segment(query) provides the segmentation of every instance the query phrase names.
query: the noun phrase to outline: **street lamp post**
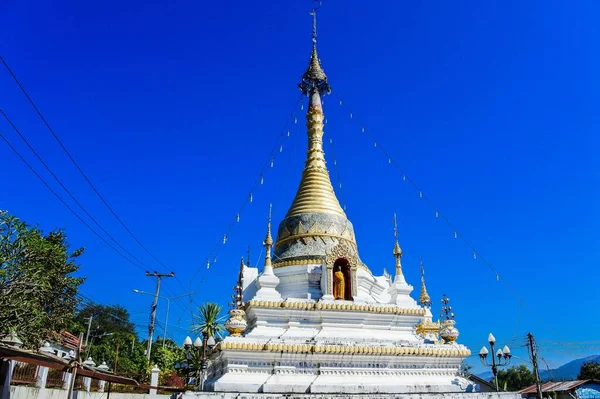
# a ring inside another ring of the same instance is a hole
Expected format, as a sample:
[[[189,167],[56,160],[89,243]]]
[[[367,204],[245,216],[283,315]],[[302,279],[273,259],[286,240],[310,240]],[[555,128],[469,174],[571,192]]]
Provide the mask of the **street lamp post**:
[[[170,301],[173,300],[183,297],[188,296],[195,294],[195,292],[191,292],[189,293],[183,294],[178,296],[169,298],[167,297],[161,296],[157,296],[158,298],[165,299],[167,302],[167,307],[166,311],[165,322],[162,347],[164,348],[165,347],[167,328],[170,305]],[[135,289],[134,288],[133,292],[139,294],[149,295],[154,296],[154,294],[147,292]]]
[[[492,355],[491,357],[492,361],[490,364],[487,360],[487,357],[489,353],[488,349],[484,345],[478,354],[483,365],[487,367],[491,367],[494,376],[496,388],[497,392],[499,392],[499,388],[497,375],[498,371],[498,367],[503,367],[508,365],[511,361],[512,355],[508,346],[506,346],[502,349],[498,349],[494,355],[494,348],[496,340],[491,332],[488,337],[488,342],[490,346]]]
[[[200,391],[204,391],[207,371],[208,367],[208,358],[207,349],[212,350],[216,343],[213,336],[209,337],[207,332],[203,331],[202,334],[202,341],[198,336],[193,342],[188,335],[185,339],[183,345],[186,352],[186,358],[188,362],[188,371],[200,371],[200,375],[196,374],[196,379],[201,378],[198,385],[197,379],[196,383],[199,387]],[[200,367],[193,370],[189,369],[189,363],[193,356],[193,351],[200,355]]]

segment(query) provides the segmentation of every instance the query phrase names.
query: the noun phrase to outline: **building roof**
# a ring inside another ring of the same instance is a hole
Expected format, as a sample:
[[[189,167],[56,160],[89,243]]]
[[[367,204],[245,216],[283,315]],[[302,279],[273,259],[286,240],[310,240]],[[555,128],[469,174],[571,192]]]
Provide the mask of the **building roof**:
[[[495,384],[476,375],[472,374],[470,375],[469,375],[468,379],[480,385],[484,385],[491,389],[495,390],[496,388]],[[500,391],[505,391],[504,389],[500,388]]]
[[[573,381],[569,381],[547,382],[542,385],[542,392],[546,392],[569,391],[577,388],[580,386],[590,382],[599,382],[595,380],[575,380]],[[520,391],[520,393],[526,394],[533,393],[537,393],[536,385],[534,384]]]
[[[52,354],[32,351],[8,346],[0,344],[0,358],[18,361],[59,370],[64,371],[70,371],[74,364]],[[92,378],[120,384],[137,386],[140,385],[136,380],[129,378],[115,375],[111,373],[104,372],[96,368],[83,365],[78,365],[76,374]]]

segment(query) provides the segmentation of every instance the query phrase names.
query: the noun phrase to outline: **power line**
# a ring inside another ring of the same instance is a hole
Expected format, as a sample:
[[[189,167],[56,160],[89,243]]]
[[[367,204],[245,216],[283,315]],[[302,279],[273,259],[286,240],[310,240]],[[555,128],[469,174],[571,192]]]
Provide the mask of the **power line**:
[[[126,225],[104,198],[72,156],[48,122],[11,69],[2,56],[0,56],[0,59],[9,73],[12,77],[36,112],[57,142],[79,172],[101,201],[121,225],[142,248],[160,265],[168,269],[153,253],[149,251],[135,235]]]
[[[11,149],[30,170],[59,200],[62,204],[74,214],[82,223],[108,246],[114,251],[139,269],[144,270],[141,265],[146,266],[145,264],[126,249],[111,235],[107,232],[87,210],[75,197],[46,163],[33,147],[22,133],[18,129],[2,109],[0,109],[0,112],[15,131],[46,169],[71,198],[96,225],[115,243],[129,256],[122,253],[109,242],[97,231],[93,228],[65,201],[17,150],[1,132],[0,136]],[[177,305],[184,310],[181,304],[177,303]]]
[[[488,268],[494,273],[496,280],[504,284],[507,289],[513,293],[520,302],[519,305],[521,308],[524,303],[529,305],[514,287],[505,279],[500,277],[499,273],[475,248],[447,217],[441,213],[440,208],[428,197],[425,194],[418,184],[408,176],[400,164],[393,158],[375,138],[367,128],[358,120],[347,106],[342,100],[340,96],[336,95],[339,101],[339,105],[348,110],[350,119],[354,119],[363,132],[370,138],[374,145],[387,159],[389,164],[397,168],[400,172],[402,176],[402,180],[408,182],[415,190],[418,194],[435,212],[435,217],[440,218],[453,230],[455,240],[460,238],[467,247],[472,251],[473,259],[478,259]],[[551,329],[560,337],[560,333],[554,328],[553,323],[547,321],[547,326]],[[517,319],[516,328],[518,330],[518,321],[520,317],[521,309]],[[542,314],[537,313],[540,317],[544,318]]]
[[[264,174],[268,169],[274,167],[275,154],[283,151],[282,144],[284,140],[289,136],[285,133],[288,126],[292,120],[295,125],[299,121],[295,114],[297,109],[303,98],[303,95],[300,95],[295,103],[293,108],[285,122],[276,141],[271,150],[268,158],[261,169],[258,178],[253,184],[249,192],[249,196],[246,196],[244,201],[232,220],[229,225],[222,239],[216,242],[206,259],[206,270],[210,269],[210,263],[215,263],[222,247],[225,245],[234,226],[239,223],[241,214],[248,204],[253,202],[253,194],[259,185],[263,185]],[[189,282],[190,290],[193,283],[202,269],[203,265],[200,265],[195,272]],[[205,283],[205,277],[200,282]]]
[[[99,198],[122,226],[133,238],[157,263],[166,268],[165,264],[160,261],[133,233],[125,224],[96,188],[69,152],[27,92],[14,73],[2,56],[0,56],[1,61],[15,82],[19,87],[29,102],[50,132],[74,165]],[[20,132],[16,128],[12,122],[8,118],[4,112],[2,112],[3,115],[31,150],[50,173],[67,193],[81,208],[88,217],[114,242],[125,252],[131,256],[135,260],[147,268],[146,265],[127,250],[106,231],[75,198],[50,169]],[[186,288],[180,280],[176,279],[184,291]],[[164,287],[170,292],[173,293],[168,287]],[[99,233],[94,233],[100,238]],[[82,218],[76,215],[80,220]]]
[[[98,228],[122,250],[141,265],[147,267],[141,260],[136,257],[124,247],[100,224],[78,200],[52,170],[43,159],[26,138],[19,130],[5,112],[0,107],[0,112],[20,138],[27,146],[40,162],[55,180],[64,190],[69,196],[94,223]]]
[[[18,151],[8,140],[0,131],[0,137],[19,158],[30,170],[59,200],[66,208],[70,211],[93,233],[115,252],[125,259],[130,263],[144,271],[144,269],[139,265],[122,253],[109,242],[88,224],[66,201],[61,197],[27,161]]]

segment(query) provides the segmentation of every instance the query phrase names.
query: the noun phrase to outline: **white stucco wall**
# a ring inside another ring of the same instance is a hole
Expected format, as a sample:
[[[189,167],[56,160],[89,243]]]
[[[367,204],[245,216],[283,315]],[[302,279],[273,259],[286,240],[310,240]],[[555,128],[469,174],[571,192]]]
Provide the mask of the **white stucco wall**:
[[[60,389],[42,389],[34,387],[20,386],[11,386],[10,395],[10,399],[65,399],[67,396],[67,391]],[[110,393],[110,399],[168,399],[170,395],[131,394],[133,393]],[[106,399],[107,395],[107,392],[94,392],[76,391],[76,395],[73,396],[77,399]]]

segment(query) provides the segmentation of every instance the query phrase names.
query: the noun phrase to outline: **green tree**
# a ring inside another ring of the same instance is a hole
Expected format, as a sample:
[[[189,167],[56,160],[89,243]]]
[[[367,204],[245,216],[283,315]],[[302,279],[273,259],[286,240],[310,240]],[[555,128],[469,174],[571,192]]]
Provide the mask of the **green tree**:
[[[524,365],[517,366],[513,366],[505,370],[500,370],[497,375],[498,379],[498,383],[501,388],[507,391],[518,391],[524,388],[535,384],[535,375]],[[494,383],[493,378],[490,382]]]
[[[583,364],[578,375],[578,380],[595,379],[600,379],[600,363],[596,361],[588,361]]]
[[[222,309],[221,306],[215,303],[207,302],[199,307],[199,323],[193,326],[193,331],[204,335],[205,333],[207,337],[216,337],[218,333],[222,332],[225,328],[221,322],[220,314]]]
[[[124,333],[136,336],[134,324],[130,320],[130,316],[128,311],[120,305],[105,305],[92,303],[88,303],[76,312],[71,329],[71,332],[75,334],[82,332],[87,333],[88,321],[91,316],[92,320],[90,331],[90,336],[96,336],[104,334]]]
[[[104,361],[113,369],[115,361],[117,361],[117,373],[144,373],[146,368],[145,347],[140,341],[135,331],[135,326],[130,320],[129,312],[124,308],[118,305],[107,305],[91,303],[87,303],[76,312],[71,327],[71,333],[82,333],[87,334],[88,323],[91,316],[90,332],[88,344],[83,350],[85,357],[91,356],[98,365]]]
[[[164,345],[161,337],[153,343],[150,363],[152,365],[157,364],[162,373],[167,373],[175,371],[175,364],[182,361],[185,357],[184,349],[180,347],[173,341],[169,339],[165,340]]]
[[[146,368],[145,348],[139,341],[136,335],[124,332],[116,332],[109,335],[99,336],[90,341],[87,348],[84,349],[85,356],[91,356],[97,364],[105,361],[110,368],[114,370],[115,361],[117,361],[117,373],[143,373]],[[118,357],[117,354],[117,347],[118,349]]]
[[[80,267],[74,261],[84,252],[83,248],[70,252],[66,236],[62,230],[55,230],[46,235],[36,227],[32,227],[5,211],[0,211],[0,297],[2,301],[0,308],[0,337],[14,330],[28,348],[37,348],[52,334],[68,327],[78,302],[76,295],[83,279],[72,276]]]

